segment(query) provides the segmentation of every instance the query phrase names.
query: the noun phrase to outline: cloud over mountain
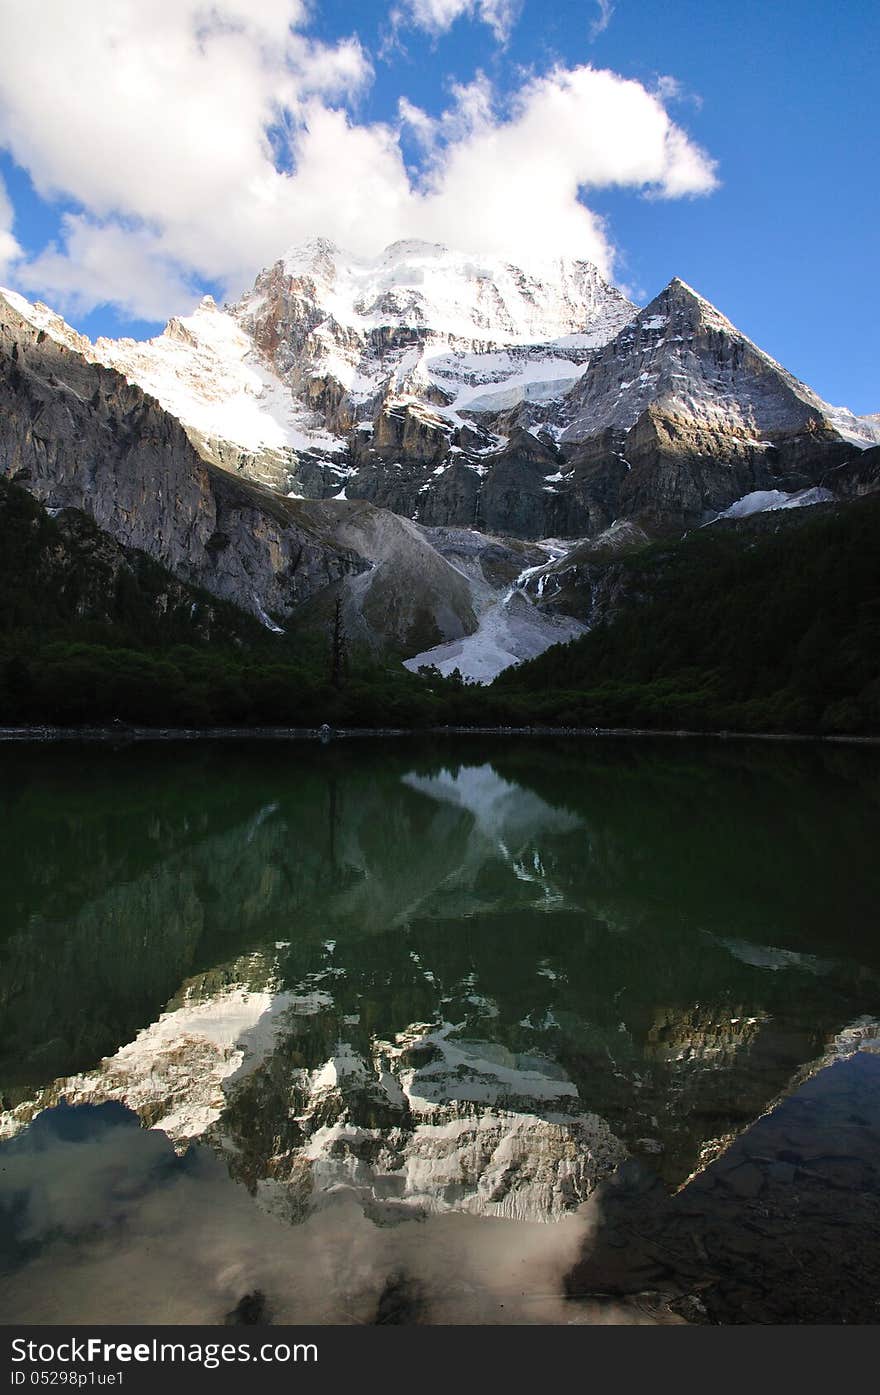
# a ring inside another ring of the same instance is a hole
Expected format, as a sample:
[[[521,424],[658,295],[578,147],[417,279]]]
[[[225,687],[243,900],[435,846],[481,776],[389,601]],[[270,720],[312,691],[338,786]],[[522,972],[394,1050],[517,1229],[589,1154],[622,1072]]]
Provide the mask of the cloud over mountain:
[[[364,119],[358,109],[374,75],[369,54],[355,35],[326,44],[307,33],[308,11],[296,0],[95,0],[87,7],[46,0],[40,6],[6,7],[0,14],[0,127],[5,145],[43,198],[60,201],[64,211],[57,239],[33,256],[15,258],[10,219],[0,194],[0,266],[24,289],[79,311],[112,302],[134,315],[155,320],[181,308],[199,283],[213,282],[232,295],[289,245],[317,233],[368,256],[401,237],[419,237],[527,260],[545,250],[550,226],[555,254],[589,257],[608,275],[615,253],[607,228],[584,202],[592,188],[625,187],[669,198],[706,193],[716,185],[713,162],[668,115],[661,95],[612,72],[579,65],[521,79],[517,90],[501,95],[482,76],[454,90],[449,110],[438,118],[405,99],[397,122]],[[476,11],[491,26],[509,7],[483,2]],[[404,157],[415,133],[423,156],[415,168]],[[438,1],[436,22],[463,7]]]

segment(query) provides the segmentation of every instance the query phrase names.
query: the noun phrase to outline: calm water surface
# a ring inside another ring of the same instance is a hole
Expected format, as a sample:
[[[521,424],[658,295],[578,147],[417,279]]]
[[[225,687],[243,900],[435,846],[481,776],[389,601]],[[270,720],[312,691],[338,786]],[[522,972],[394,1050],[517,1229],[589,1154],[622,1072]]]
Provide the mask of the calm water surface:
[[[107,747],[10,747],[0,751],[0,1316],[11,1321],[305,1321],[877,1321],[880,984],[880,751],[807,745],[512,739],[485,739]],[[808,1281],[810,1253],[846,1249],[832,1275]]]

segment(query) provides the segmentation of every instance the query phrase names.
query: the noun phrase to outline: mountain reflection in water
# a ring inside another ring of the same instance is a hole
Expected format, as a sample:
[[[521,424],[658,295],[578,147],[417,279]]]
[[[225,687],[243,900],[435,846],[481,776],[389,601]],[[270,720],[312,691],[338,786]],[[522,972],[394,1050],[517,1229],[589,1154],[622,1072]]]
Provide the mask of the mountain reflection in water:
[[[395,1223],[428,1216],[451,1274],[474,1267],[461,1259],[488,1245],[485,1217],[505,1223],[498,1233],[495,1297],[481,1320],[498,1320],[500,1278],[528,1256],[533,1274],[553,1270],[544,1306],[502,1320],[563,1320],[561,1276],[592,1226],[589,1197],[628,1158],[676,1188],[723,1154],[733,1139],[823,1065],[872,1043],[880,1010],[880,950],[874,932],[880,870],[876,856],[880,754],[870,749],[661,742],[457,741],[9,749],[1,753],[4,829],[0,852],[0,1132],[22,1160],[42,1128],[40,1207],[66,1145],[53,1134],[57,1103],[124,1105],[157,1131],[156,1155],[168,1185],[149,1191],[136,1225],[158,1226],[164,1196],[198,1193],[202,1215],[218,1187],[236,1213],[289,1238],[294,1222],[300,1258],[332,1234],[358,1236],[360,1270],[349,1296],[361,1319],[375,1297],[354,1297],[367,1273],[416,1272],[411,1228]],[[116,1194],[104,1175],[114,1148],[139,1161],[124,1167],[134,1175],[150,1154],[142,1133],[104,1125],[75,1156],[90,1160],[84,1189],[92,1199]],[[49,1264],[37,1220],[15,1263],[18,1317],[39,1311],[39,1266]],[[442,1284],[437,1274],[421,1273],[427,1297],[411,1300],[438,1316]],[[233,1286],[247,1283],[245,1260],[232,1263]],[[312,1320],[344,1320],[326,1303]]]

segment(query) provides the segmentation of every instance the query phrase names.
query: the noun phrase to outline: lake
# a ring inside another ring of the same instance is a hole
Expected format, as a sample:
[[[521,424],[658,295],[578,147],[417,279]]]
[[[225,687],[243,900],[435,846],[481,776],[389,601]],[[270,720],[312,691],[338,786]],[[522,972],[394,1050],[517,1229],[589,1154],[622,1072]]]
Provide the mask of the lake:
[[[6,1322],[877,1322],[880,1287],[880,749],[819,744],[670,739],[418,737],[356,740],[0,747],[0,1319]]]

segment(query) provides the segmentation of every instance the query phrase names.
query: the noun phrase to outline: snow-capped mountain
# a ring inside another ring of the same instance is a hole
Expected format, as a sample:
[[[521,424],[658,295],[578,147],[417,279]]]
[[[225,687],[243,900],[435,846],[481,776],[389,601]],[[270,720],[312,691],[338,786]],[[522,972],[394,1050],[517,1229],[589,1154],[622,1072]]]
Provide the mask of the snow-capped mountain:
[[[565,405],[571,420],[560,436],[564,442],[583,441],[608,428],[628,431],[650,405],[672,417],[760,444],[763,438],[831,426],[860,446],[874,437],[869,425],[844,409],[831,407],[750,341],[726,317],[681,279],[677,277],[602,350],[593,356],[589,371],[571,392]]]
[[[563,400],[543,411],[564,457],[559,484],[560,491],[580,492],[588,509],[592,535],[621,518],[660,528],[706,521],[745,496],[766,490],[796,494],[826,486],[829,474],[876,441],[876,422],[828,404],[753,343],[704,298],[677,277],[611,341],[593,353],[586,371]]]
[[[512,407],[525,400],[555,400],[577,380],[592,349],[610,339],[631,317],[635,308],[587,262],[556,260],[530,272],[497,259],[469,257],[434,244],[410,241],[393,244],[376,259],[356,259],[320,238],[292,250],[259,275],[254,286],[237,304],[222,310],[207,296],[191,316],[170,321],[163,334],[148,342],[98,340],[93,355],[140,385],[183,421],[200,451],[218,463],[240,468],[286,492],[311,495],[338,492],[353,470],[353,461],[396,441],[395,427],[381,431],[382,419],[408,418],[409,434],[429,437],[432,453],[452,451],[463,425],[477,431],[477,446],[491,450],[499,441],[476,425],[476,414]]]
[[[520,578],[549,555],[542,547],[484,537],[465,530],[441,539],[415,523],[367,501],[282,497],[199,458],[178,419],[138,386],[95,360],[94,347],[52,312],[10,293],[0,297],[0,477],[26,489],[54,517],[63,513],[75,530],[83,514],[101,531],[95,547],[103,557],[94,578],[98,594],[130,554],[146,553],[170,573],[164,584],[194,585],[251,613],[274,634],[293,626],[325,633],[340,601],[346,638],[356,647],[446,665],[436,646],[455,645],[477,635],[471,664],[462,658],[457,666],[482,679],[583,629],[577,621],[540,614],[516,586]],[[195,603],[204,623],[210,625],[210,610]]]
[[[207,296],[189,317],[171,319],[163,334],[147,342],[100,340],[92,346],[50,311],[15,298],[17,310],[46,333],[135,382],[180,420],[202,457],[291,496],[366,499],[428,526],[459,526],[524,538],[593,536],[623,517],[648,526],[688,526],[718,513],[749,492],[825,487],[825,475],[880,438],[877,421],[831,407],[760,350],[696,292],[677,278],[641,312],[587,262],[551,258],[529,269],[415,240],[395,243],[374,259],[355,258],[323,239],[315,239],[280,258],[236,304],[221,309]]]
[[[254,288],[239,304],[252,318],[260,315],[263,299],[272,297],[286,281],[292,291],[298,287],[340,326],[366,334],[389,327],[432,330],[463,347],[484,348],[493,343],[529,343],[583,331],[595,326],[594,342],[603,342],[602,322],[629,317],[630,306],[623,296],[604,282],[591,262],[549,257],[542,263],[533,263],[528,270],[484,254],[465,254],[438,244],[414,240],[394,242],[375,259],[356,258],[320,237],[287,252],[278,264],[260,274]],[[322,338],[331,332],[324,324]]]
[[[295,393],[303,395],[338,429],[370,418],[379,404],[410,400],[435,407],[454,426],[476,411],[492,410],[502,397],[509,404],[529,396],[556,395],[577,378],[588,352],[611,338],[633,313],[633,306],[586,261],[548,260],[543,267],[529,271],[493,258],[467,256],[427,242],[397,242],[372,261],[358,260],[320,239],[292,252],[258,277],[254,288],[232,310]]]

